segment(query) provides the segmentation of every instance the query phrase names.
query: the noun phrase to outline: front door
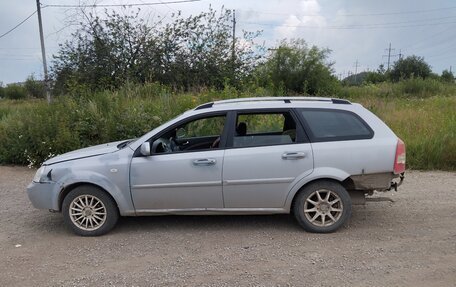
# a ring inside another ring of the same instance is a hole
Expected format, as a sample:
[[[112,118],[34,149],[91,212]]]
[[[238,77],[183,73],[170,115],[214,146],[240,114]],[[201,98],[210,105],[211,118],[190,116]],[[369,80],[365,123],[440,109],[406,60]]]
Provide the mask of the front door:
[[[226,117],[225,115],[212,115],[201,117],[175,125],[159,135],[150,140],[152,156],[137,156],[132,159],[131,166],[130,180],[132,197],[137,213],[145,212],[183,210],[195,211],[210,208],[223,208],[222,183],[222,170],[224,154],[222,135]]]

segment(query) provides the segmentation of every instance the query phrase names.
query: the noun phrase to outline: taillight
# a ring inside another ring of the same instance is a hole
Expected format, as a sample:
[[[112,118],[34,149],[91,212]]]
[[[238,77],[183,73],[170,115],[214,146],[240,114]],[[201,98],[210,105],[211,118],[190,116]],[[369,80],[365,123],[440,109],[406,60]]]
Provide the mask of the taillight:
[[[405,172],[406,153],[405,146],[404,142],[400,139],[398,139],[396,150],[395,158],[394,163],[394,174],[399,174]]]

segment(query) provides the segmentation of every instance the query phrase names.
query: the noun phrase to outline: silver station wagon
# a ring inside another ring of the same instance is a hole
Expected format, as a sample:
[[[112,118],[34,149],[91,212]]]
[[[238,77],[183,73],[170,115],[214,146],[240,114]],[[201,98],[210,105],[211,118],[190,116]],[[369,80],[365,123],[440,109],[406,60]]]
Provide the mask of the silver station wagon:
[[[203,215],[216,214],[292,214],[306,231],[323,233],[338,230],[350,217],[353,203],[362,201],[375,190],[382,191],[396,189],[404,177],[405,165],[405,145],[378,117],[360,105],[339,99],[307,97],[251,98],[218,101],[201,105],[156,128],[138,139],[105,144],[73,151],[47,160],[38,170],[27,191],[32,204],[37,208],[62,212],[66,223],[76,234],[87,236],[104,234],[113,228],[120,216],[131,216],[181,214]]]

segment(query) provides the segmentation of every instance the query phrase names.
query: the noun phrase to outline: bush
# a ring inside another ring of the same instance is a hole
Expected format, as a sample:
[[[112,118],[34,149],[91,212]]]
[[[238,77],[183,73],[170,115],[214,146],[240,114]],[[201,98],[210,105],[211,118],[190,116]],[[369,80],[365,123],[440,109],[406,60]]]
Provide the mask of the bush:
[[[375,72],[367,72],[365,77],[364,78],[364,83],[372,84],[376,84],[381,83],[387,81],[387,77],[389,77],[384,73],[377,72],[373,71]]]
[[[339,83],[336,78],[332,75],[332,64],[328,60],[330,49],[321,49],[315,46],[309,46],[302,38],[289,41],[282,41],[278,47],[273,52],[273,56],[263,64],[259,66],[256,72],[256,76],[260,86],[271,88],[277,95],[286,95],[291,93],[317,95],[333,95],[339,88]]]
[[[30,75],[26,80],[24,86],[28,95],[29,96],[35,98],[45,98],[46,96],[46,92],[45,85],[43,81],[37,81],[34,77],[34,75]]]
[[[453,73],[451,71],[445,70],[442,72],[441,79],[445,82],[454,83],[455,79]]]
[[[25,88],[22,86],[18,84],[8,84],[4,90],[5,98],[12,99],[24,99],[27,97],[27,93]]]
[[[429,97],[441,94],[445,86],[441,84],[441,82],[435,79],[429,79],[423,80],[419,78],[410,78],[412,79],[403,80],[399,82],[395,85],[393,91],[398,94],[406,96],[421,97]]]
[[[431,67],[424,60],[424,58],[413,55],[405,58],[402,58],[395,62],[389,74],[390,74],[391,80],[396,81],[396,82],[402,80],[400,79],[419,78],[425,79],[430,76],[431,76],[432,72]]]
[[[92,94],[85,92],[71,96],[57,98],[53,104],[49,105],[43,101],[27,102],[21,107],[16,106],[14,102],[9,102],[6,109],[0,108],[0,164],[25,164],[36,166],[52,156],[76,149],[102,143],[138,137],[149,131],[173,117],[211,98],[236,97],[238,92],[229,88],[220,92],[209,90],[198,98],[193,94],[171,94],[168,88],[158,84],[147,84],[145,85],[128,85],[116,92],[104,91]]]

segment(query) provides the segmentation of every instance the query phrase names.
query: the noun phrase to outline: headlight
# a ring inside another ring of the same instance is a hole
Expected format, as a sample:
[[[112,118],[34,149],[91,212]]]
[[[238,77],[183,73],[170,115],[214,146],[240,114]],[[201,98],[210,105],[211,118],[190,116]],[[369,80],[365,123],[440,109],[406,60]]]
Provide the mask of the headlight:
[[[36,183],[40,182],[41,179],[45,171],[45,166],[41,166],[37,171],[33,179],[33,182],[38,182]]]

